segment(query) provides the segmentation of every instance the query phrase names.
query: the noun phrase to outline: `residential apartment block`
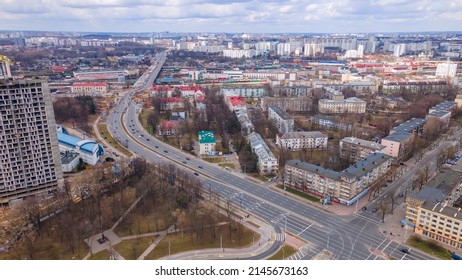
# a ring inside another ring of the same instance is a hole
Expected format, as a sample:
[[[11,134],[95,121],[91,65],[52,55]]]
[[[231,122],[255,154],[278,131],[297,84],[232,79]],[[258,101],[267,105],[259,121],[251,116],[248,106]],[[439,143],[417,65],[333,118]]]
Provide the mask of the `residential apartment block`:
[[[277,106],[270,106],[268,110],[268,117],[269,121],[273,123],[276,127],[279,133],[283,133],[282,134],[293,131],[294,127],[294,118],[290,117],[288,113],[279,107]]]
[[[366,112],[366,102],[356,97],[352,97],[347,99],[339,100],[335,100],[323,99],[319,100],[318,105],[318,109],[320,113],[337,114],[348,113],[352,113],[361,114]]]
[[[14,81],[0,81],[0,205],[7,205],[13,200],[18,199],[44,191],[56,189],[60,183],[63,176],[60,161],[60,156],[56,131],[56,127],[51,98],[46,81],[40,80],[16,80]]]
[[[392,161],[391,157],[381,153],[374,153],[344,170],[339,172],[321,167],[316,165],[298,160],[290,160],[286,163],[284,181],[284,185],[305,192],[310,193],[318,197],[323,198],[329,197],[332,200],[347,205],[351,205],[357,201],[362,196],[367,193],[368,188],[382,179],[388,171]]]
[[[404,132],[396,132],[385,137],[381,140],[381,144],[385,146],[385,150],[384,153],[397,159],[398,161],[406,157],[412,150],[412,145],[416,134]]]
[[[348,123],[337,121],[327,116],[314,116],[312,117],[311,118],[311,123],[316,125],[330,129],[336,130],[347,131],[351,131],[353,126],[351,123]]]
[[[262,138],[258,133],[253,132],[248,135],[248,140],[251,146],[252,151],[258,158],[257,168],[260,173],[264,175],[270,174],[274,174],[278,173],[278,161],[267,145]]]
[[[261,107],[264,112],[268,111],[268,106],[277,106],[284,110],[288,112],[310,112],[312,109],[312,99],[308,97],[283,97],[279,98],[273,97],[265,97],[261,99]]]
[[[385,153],[385,146],[375,142],[353,137],[346,137],[341,139],[339,143],[340,157],[344,159],[348,159],[355,162],[366,158],[370,154],[375,152],[380,153]]]
[[[327,148],[328,139],[327,135],[321,132],[317,131],[308,131],[306,132],[288,132],[281,136],[277,135],[276,142],[278,146],[289,150],[296,151],[306,149],[323,149]]]
[[[235,87],[231,88],[221,88],[221,94],[227,96],[239,96],[243,98],[260,98],[266,95],[266,89],[262,87]]]

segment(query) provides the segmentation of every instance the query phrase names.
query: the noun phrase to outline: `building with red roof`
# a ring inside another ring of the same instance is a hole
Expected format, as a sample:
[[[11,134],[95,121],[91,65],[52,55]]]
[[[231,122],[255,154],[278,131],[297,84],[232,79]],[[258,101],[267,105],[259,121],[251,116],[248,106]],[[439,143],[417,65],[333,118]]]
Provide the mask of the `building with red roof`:
[[[179,122],[175,121],[163,121],[158,125],[157,132],[159,136],[172,136],[176,135],[179,124]]]

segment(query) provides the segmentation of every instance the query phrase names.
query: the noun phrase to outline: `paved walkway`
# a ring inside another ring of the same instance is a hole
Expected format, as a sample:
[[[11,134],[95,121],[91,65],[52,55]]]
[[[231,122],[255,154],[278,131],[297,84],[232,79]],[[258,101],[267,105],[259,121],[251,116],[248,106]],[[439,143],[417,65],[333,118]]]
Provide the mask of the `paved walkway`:
[[[273,228],[269,225],[257,218],[250,217],[242,219],[242,224],[246,227],[259,234],[261,238],[256,238],[253,244],[247,247],[241,248],[214,248],[191,251],[183,252],[165,257],[161,259],[238,259],[249,258],[265,252],[270,249],[277,238]],[[237,211],[239,215],[246,215],[238,211]],[[255,223],[258,227],[254,226]]]

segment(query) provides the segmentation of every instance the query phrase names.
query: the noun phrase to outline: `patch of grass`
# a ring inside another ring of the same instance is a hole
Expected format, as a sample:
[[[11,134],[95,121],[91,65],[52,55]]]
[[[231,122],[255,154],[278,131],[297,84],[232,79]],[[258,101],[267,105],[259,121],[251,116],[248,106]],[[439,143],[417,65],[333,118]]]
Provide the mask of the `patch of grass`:
[[[286,191],[288,192],[296,195],[314,202],[318,202],[321,200],[318,198],[303,192],[293,189],[289,187],[286,187]],[[279,188],[283,190],[284,190],[284,187],[282,185],[278,185],[278,189]]]
[[[240,224],[241,236],[240,243],[238,236],[238,229],[239,225],[233,222],[231,230],[231,239],[229,233],[229,225],[221,225],[216,228],[216,232],[214,237],[211,237],[209,233],[204,233],[204,237],[200,239],[194,234],[191,235],[191,232],[184,232],[183,237],[181,233],[170,234],[164,237],[145,259],[149,260],[158,259],[169,255],[169,241],[170,243],[170,250],[171,254],[174,254],[182,252],[212,248],[220,248],[220,240],[222,236],[223,248],[240,248],[250,246],[253,241],[257,243],[261,236]]]
[[[146,237],[142,238],[137,238],[128,240],[124,240],[116,245],[114,247],[115,250],[126,259],[129,260],[136,260],[149,246],[153,242],[153,238],[151,237]]]
[[[107,128],[107,125],[102,123],[97,125],[98,130],[101,136],[105,141],[118,151],[123,154],[129,157],[133,154],[127,150],[123,147],[112,137]]]
[[[284,244],[274,255],[267,259],[270,260],[282,260],[287,258],[297,252],[296,248],[293,247],[289,245]]]
[[[218,158],[204,157],[206,158],[201,158],[204,160],[210,163],[220,163],[222,160],[222,158]]]
[[[105,250],[104,250],[95,254],[94,254],[87,259],[89,260],[109,260],[110,256],[109,251]]]
[[[218,165],[222,167],[229,167],[231,169],[235,169],[235,165],[231,163],[219,163]]]
[[[143,109],[139,115],[139,120],[145,130],[149,133],[153,135],[155,131],[155,130],[152,126],[148,125],[148,121],[149,115],[150,115],[152,111],[147,109]]]
[[[428,241],[416,236],[412,236],[408,239],[407,243],[408,245],[418,249],[441,259],[449,260],[452,259],[450,251],[444,248],[439,245],[434,241]]]
[[[247,173],[247,174],[264,182],[266,182],[270,179],[274,177],[275,176],[265,176],[258,173]]]

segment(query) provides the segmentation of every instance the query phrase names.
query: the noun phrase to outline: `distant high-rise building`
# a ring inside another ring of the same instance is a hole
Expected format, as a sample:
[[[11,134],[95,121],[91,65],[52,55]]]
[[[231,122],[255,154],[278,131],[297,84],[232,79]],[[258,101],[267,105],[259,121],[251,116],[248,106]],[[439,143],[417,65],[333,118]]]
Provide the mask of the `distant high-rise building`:
[[[279,43],[277,46],[277,54],[281,56],[287,56],[291,54],[291,44],[289,43]]]
[[[324,46],[321,44],[310,43],[306,43],[304,46],[304,56],[309,56],[307,57],[314,56],[315,56],[319,54],[323,54],[324,52]]]
[[[395,57],[399,57],[404,54],[405,54],[406,50],[406,44],[396,44],[395,46],[394,44],[393,50],[393,54]]]
[[[363,45],[359,45],[357,51],[357,58],[363,58],[364,52],[364,47]]]
[[[56,131],[56,127],[50,93],[46,82],[41,80],[26,80],[0,81],[0,201],[0,205],[7,205],[13,200],[18,199],[44,191],[56,189],[62,178],[62,171]]]
[[[369,39],[367,43],[367,52],[370,53],[375,53],[376,49],[377,42],[374,36],[370,36],[372,37],[369,37]]]
[[[452,63],[448,61],[449,62],[441,63],[440,63],[437,65],[436,74],[437,77],[450,78],[452,78],[456,76],[457,69],[457,65],[456,63]]]

